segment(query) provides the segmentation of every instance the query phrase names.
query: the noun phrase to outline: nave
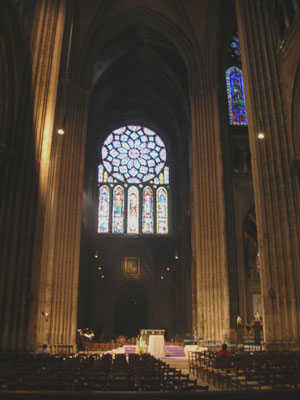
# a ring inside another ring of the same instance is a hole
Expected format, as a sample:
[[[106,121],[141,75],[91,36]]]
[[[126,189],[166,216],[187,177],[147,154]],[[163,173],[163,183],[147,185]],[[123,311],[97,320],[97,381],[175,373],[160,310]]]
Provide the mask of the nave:
[[[194,397],[200,398],[221,399],[229,397],[235,399],[267,399],[276,396],[287,396],[291,399],[298,398],[300,391],[300,353],[289,351],[278,352],[264,351],[246,351],[243,360],[237,359],[234,351],[226,362],[216,364],[216,351],[205,351],[190,351],[186,357],[166,357],[162,359],[158,359],[147,353],[141,354],[132,353],[128,354],[105,352],[101,353],[51,354],[44,355],[34,354],[1,354],[0,361],[0,399],[21,399],[26,393],[26,399],[59,399],[96,398],[102,399],[111,398],[116,399],[137,398],[175,398],[180,399]]]

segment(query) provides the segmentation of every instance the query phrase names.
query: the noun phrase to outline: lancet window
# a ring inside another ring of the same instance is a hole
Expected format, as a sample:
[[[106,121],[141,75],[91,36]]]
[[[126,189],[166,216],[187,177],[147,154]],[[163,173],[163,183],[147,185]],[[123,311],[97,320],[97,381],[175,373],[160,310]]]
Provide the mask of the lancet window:
[[[242,70],[236,66],[232,66],[226,70],[226,82],[228,103],[229,119],[231,125],[247,125],[246,108],[244,92],[243,77]]]
[[[257,252],[256,259],[256,269],[257,277],[260,278],[261,274],[261,270],[260,259],[259,252]]]

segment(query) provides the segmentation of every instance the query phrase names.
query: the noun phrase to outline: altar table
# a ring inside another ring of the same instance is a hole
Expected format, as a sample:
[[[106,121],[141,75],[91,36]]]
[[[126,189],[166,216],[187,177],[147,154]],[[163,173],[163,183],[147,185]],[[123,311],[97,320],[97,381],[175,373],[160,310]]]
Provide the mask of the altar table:
[[[149,337],[149,341],[148,352],[156,358],[158,359],[159,358],[165,357],[165,347],[164,336],[162,335],[150,335]]]

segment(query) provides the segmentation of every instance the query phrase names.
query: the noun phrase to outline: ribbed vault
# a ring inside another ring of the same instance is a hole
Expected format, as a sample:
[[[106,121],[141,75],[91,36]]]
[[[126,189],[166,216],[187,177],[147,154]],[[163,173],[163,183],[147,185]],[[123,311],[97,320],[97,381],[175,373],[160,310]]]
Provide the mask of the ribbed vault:
[[[168,142],[174,144],[173,148],[184,146],[183,133],[187,132],[189,107],[188,96],[188,78],[184,62],[173,45],[161,34],[146,26],[138,24],[134,24],[116,35],[101,50],[95,59],[91,81],[93,86],[89,118],[88,141],[88,151],[94,148],[100,138],[116,126],[128,122],[141,122],[151,126],[163,132],[168,138]]]

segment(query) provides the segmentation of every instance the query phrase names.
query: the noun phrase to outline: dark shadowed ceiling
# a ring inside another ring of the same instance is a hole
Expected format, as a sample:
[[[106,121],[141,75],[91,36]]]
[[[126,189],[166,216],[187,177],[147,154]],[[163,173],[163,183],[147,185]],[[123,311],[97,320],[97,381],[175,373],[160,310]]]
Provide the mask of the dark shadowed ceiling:
[[[189,110],[188,95],[188,83],[187,72],[183,60],[169,41],[159,33],[150,28],[136,24],[114,36],[100,52],[94,64],[92,81],[93,90],[90,104],[87,151],[91,156],[95,148],[99,149],[102,141],[111,130],[126,123],[141,123],[150,127],[161,135],[174,152],[177,147],[183,147],[183,130],[186,134]],[[89,158],[93,165],[96,160],[93,157]]]

